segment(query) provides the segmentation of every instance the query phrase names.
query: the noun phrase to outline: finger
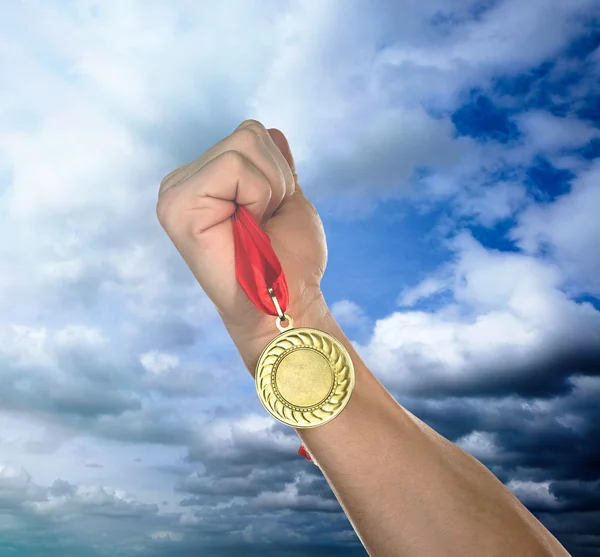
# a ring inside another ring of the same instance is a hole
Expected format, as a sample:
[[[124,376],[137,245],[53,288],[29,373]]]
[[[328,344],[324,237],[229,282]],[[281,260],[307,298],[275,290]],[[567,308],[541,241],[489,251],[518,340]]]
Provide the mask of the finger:
[[[299,183],[295,162],[289,143],[285,135],[278,128],[269,128],[267,131],[283,156],[287,162],[292,172],[294,183],[292,194],[304,195],[303,191]]]
[[[226,151],[210,161],[192,175],[164,193],[157,209],[158,218],[162,225],[170,236],[180,230],[187,234],[198,238],[228,220],[236,210],[236,204],[245,206],[258,223],[262,220],[271,198],[272,189],[265,175],[244,155],[237,151]]]
[[[284,177],[285,183],[285,197],[293,194],[295,185],[293,173],[295,172],[295,168],[293,159],[287,140],[281,131],[275,128],[267,129],[258,120],[246,120],[236,129],[249,128],[255,130],[259,135],[275,159]],[[282,146],[285,151],[282,151]]]
[[[277,182],[273,184],[272,198],[265,212],[261,225],[265,224],[280,206],[288,192],[291,183],[293,185],[293,178],[286,171],[287,163],[282,158],[281,154],[274,143],[270,140],[270,136],[262,124],[254,120],[247,120],[240,125],[234,133],[252,133],[262,144],[272,163],[277,170],[279,178]]]
[[[270,128],[266,130],[286,161],[291,170],[292,174],[296,173],[295,161],[288,142],[286,136],[279,129],[275,128]]]
[[[269,204],[263,216],[263,222],[266,222],[277,208],[285,196],[286,190],[285,177],[271,151],[267,146],[262,138],[258,128],[254,125],[246,125],[242,124],[233,133],[216,144],[199,158],[171,173],[162,181],[159,191],[159,197],[167,191],[186,181],[212,160],[229,150],[235,150],[241,153],[250,160],[252,164],[266,176],[272,190]]]

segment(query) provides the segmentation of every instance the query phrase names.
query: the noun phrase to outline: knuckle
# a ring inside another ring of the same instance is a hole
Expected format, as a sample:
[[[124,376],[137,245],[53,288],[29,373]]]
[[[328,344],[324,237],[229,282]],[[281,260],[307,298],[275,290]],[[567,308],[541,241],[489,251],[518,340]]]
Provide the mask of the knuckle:
[[[235,132],[236,142],[241,148],[246,149],[254,149],[259,146],[262,141],[257,130],[250,127],[245,127],[240,129]]]
[[[172,212],[172,199],[168,199],[168,197],[173,197],[164,194],[160,196],[156,205],[156,214],[159,222],[163,228],[169,228],[170,216]]]
[[[181,190],[180,192],[177,188],[167,188],[164,192],[159,195],[155,208],[157,219],[164,230],[172,230],[177,228],[180,217],[182,202]]]
[[[176,173],[178,169],[175,170],[169,173],[162,179],[160,184],[161,188],[169,181],[172,176]]]
[[[159,190],[159,196],[163,194],[167,190],[169,189],[177,175],[180,169],[178,168],[168,174],[161,180]]]
[[[241,173],[245,169],[246,165],[246,161],[243,155],[239,152],[235,150],[229,150],[222,153],[219,158],[227,167],[237,173]]]
[[[238,126],[238,130],[245,127],[252,126],[261,128],[265,128],[264,127],[260,121],[253,119],[248,119],[244,121]]]
[[[162,198],[157,202],[156,207],[156,215],[159,222],[164,229],[165,226],[166,221],[167,223],[167,210],[163,199]]]

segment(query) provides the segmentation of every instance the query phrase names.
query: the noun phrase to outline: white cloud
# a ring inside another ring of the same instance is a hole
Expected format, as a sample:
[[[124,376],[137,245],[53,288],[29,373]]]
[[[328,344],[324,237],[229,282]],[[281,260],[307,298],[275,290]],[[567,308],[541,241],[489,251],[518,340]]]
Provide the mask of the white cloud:
[[[369,321],[362,308],[357,304],[350,300],[341,300],[331,305],[331,313],[341,326],[365,326]]]
[[[171,531],[162,530],[158,531],[150,532],[150,538],[154,540],[177,542],[181,541],[183,538],[183,534]]]
[[[55,413],[64,419],[73,414],[87,414],[120,413],[127,408],[133,408],[138,405],[137,396],[127,390],[136,376],[136,366],[120,347],[116,347],[114,340],[107,339],[98,328],[76,324],[54,329],[47,327],[32,328],[24,325],[14,325],[4,326],[0,325],[0,354],[4,360],[3,372],[0,376],[5,405],[32,413],[43,412]]]
[[[519,378],[523,380],[554,355],[558,356],[562,350],[591,349],[600,342],[600,314],[589,304],[577,304],[561,291],[562,277],[558,267],[523,254],[487,250],[467,235],[460,235],[451,244],[456,253],[456,261],[444,278],[445,286],[452,292],[452,300],[435,311],[399,311],[377,321],[372,337],[367,345],[360,347],[361,353],[386,382],[406,394],[440,390],[467,391],[477,385],[481,388],[509,379],[515,388]],[[414,301],[440,289],[441,283],[434,281],[405,294],[406,301]]]
[[[484,463],[490,459],[496,457],[500,449],[496,445],[494,435],[483,431],[474,431],[455,441],[456,444],[471,455]]]
[[[255,459],[261,461],[266,458],[272,458],[276,455],[291,457],[296,454],[300,443],[299,438],[294,434],[285,433],[270,416],[251,414],[246,414],[229,418],[215,418],[196,431],[190,446],[190,458],[204,463],[221,461],[233,463],[238,462],[242,463],[251,462]]]
[[[50,516],[55,519],[67,520],[76,518],[87,514],[107,516],[139,516],[156,513],[158,509],[157,504],[147,504],[141,503],[128,496],[123,490],[94,485],[74,485],[58,479],[48,490],[45,500],[29,502],[29,506],[38,515]]]
[[[473,191],[462,193],[457,200],[457,212],[464,216],[469,216],[485,227],[491,228],[499,222],[512,216],[528,204],[528,196],[526,188],[522,184],[511,182],[505,182],[499,181],[492,186],[477,188]]]
[[[140,358],[142,364],[149,373],[157,375],[170,371],[179,366],[180,360],[178,356],[169,354],[161,353],[156,351],[152,351],[142,355]]]
[[[54,341],[58,350],[65,350],[82,348],[86,350],[105,350],[110,341],[98,328],[79,325],[70,325],[55,332],[54,337]]]
[[[415,286],[404,289],[399,297],[398,302],[400,306],[412,306],[421,300],[428,298],[448,288],[447,280],[443,280],[436,277],[427,277]]]
[[[466,33],[460,30],[466,37],[450,54],[449,58],[457,58],[471,63],[484,65],[498,70],[507,69],[507,64],[523,68],[534,66],[549,57],[558,53],[570,36],[581,29],[582,22],[578,18],[580,11],[595,6],[591,0],[577,0],[567,3],[556,0],[549,1],[537,0],[524,3],[519,0],[509,0],[497,4],[489,11],[483,15],[481,22],[469,22]]]
[[[339,504],[337,501],[325,499],[316,495],[302,495],[298,493],[298,488],[293,484],[288,484],[281,492],[263,492],[251,503],[261,508],[280,509],[314,510],[319,511],[339,511]]]
[[[549,491],[550,482],[540,482],[512,480],[506,483],[506,487],[524,504],[534,506],[541,505],[545,508],[550,507],[558,507],[559,505],[555,498]]]
[[[41,489],[32,482],[31,475],[21,467],[18,467],[5,462],[0,462],[0,508],[12,504],[20,504],[29,500],[35,500],[41,497],[43,493]]]
[[[419,25],[415,25],[415,31],[423,42],[413,40],[399,41],[383,49],[379,58],[387,71],[386,78],[394,90],[402,93],[401,98],[414,98],[436,103],[442,106],[453,106],[459,91],[470,88],[475,83],[481,85],[487,82],[493,75],[518,72],[532,67],[555,55],[574,36],[583,29],[584,22],[578,16],[585,11],[591,13],[594,7],[594,0],[579,0],[567,3],[556,0],[549,2],[535,0],[524,3],[517,0],[507,0],[494,4],[478,18],[465,17],[472,4],[468,2],[450,7],[447,3],[438,5],[428,3],[413,12],[432,17],[441,13],[449,17],[447,27],[441,26],[442,33],[434,37],[428,37]],[[410,18],[403,23],[407,26],[414,23]],[[403,77],[402,82],[396,84],[395,77]]]
[[[526,135],[526,139],[534,150],[550,153],[566,148],[573,149],[581,147],[600,135],[600,131],[590,124],[573,117],[559,117],[544,111],[536,110],[517,115],[516,120],[519,127]]]
[[[38,485],[33,482],[30,474],[21,467],[12,466],[6,463],[0,463],[0,504],[15,503],[22,505],[24,510],[29,510],[36,514],[62,520],[68,520],[90,514],[97,514],[105,516],[138,516],[155,513],[159,510],[156,505],[142,503],[128,495],[122,490],[96,485],[76,485],[64,480],[56,480],[50,487],[46,488]]]
[[[573,181],[571,191],[558,198],[554,203],[533,205],[523,214],[517,227],[513,230],[512,235],[527,253],[537,254],[542,250],[548,252],[567,276],[575,293],[580,292],[588,292],[592,294],[600,294],[600,251],[597,246],[600,236],[600,221],[597,216],[600,205],[600,163],[595,163]]]

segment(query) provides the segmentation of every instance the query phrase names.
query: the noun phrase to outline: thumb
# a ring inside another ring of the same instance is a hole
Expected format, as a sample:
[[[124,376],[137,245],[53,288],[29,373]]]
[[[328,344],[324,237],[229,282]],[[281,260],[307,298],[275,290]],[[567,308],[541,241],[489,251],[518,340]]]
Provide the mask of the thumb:
[[[279,130],[275,128],[269,128],[267,131],[285,158],[294,174],[296,172],[294,159],[287,139],[283,133]]]
[[[274,128],[270,128],[267,130],[273,141],[277,146],[283,155],[291,169],[294,176],[295,184],[295,191],[299,193],[303,193],[298,182],[298,178],[296,171],[295,162],[287,139],[283,133],[278,129]]]

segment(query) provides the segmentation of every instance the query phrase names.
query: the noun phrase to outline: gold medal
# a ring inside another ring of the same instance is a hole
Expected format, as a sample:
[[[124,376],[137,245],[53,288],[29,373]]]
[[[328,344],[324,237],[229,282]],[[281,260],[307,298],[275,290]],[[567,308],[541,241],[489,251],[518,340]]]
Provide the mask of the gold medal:
[[[259,358],[256,369],[255,380],[259,399],[268,412],[280,422],[298,429],[317,427],[331,421],[345,408],[353,391],[355,379],[352,360],[345,347],[334,337],[320,330],[311,328],[294,328],[292,317],[282,312],[273,290],[269,287],[269,292],[277,310],[278,315],[276,324],[281,333],[268,344]],[[282,321],[288,321],[287,326],[282,326]]]

